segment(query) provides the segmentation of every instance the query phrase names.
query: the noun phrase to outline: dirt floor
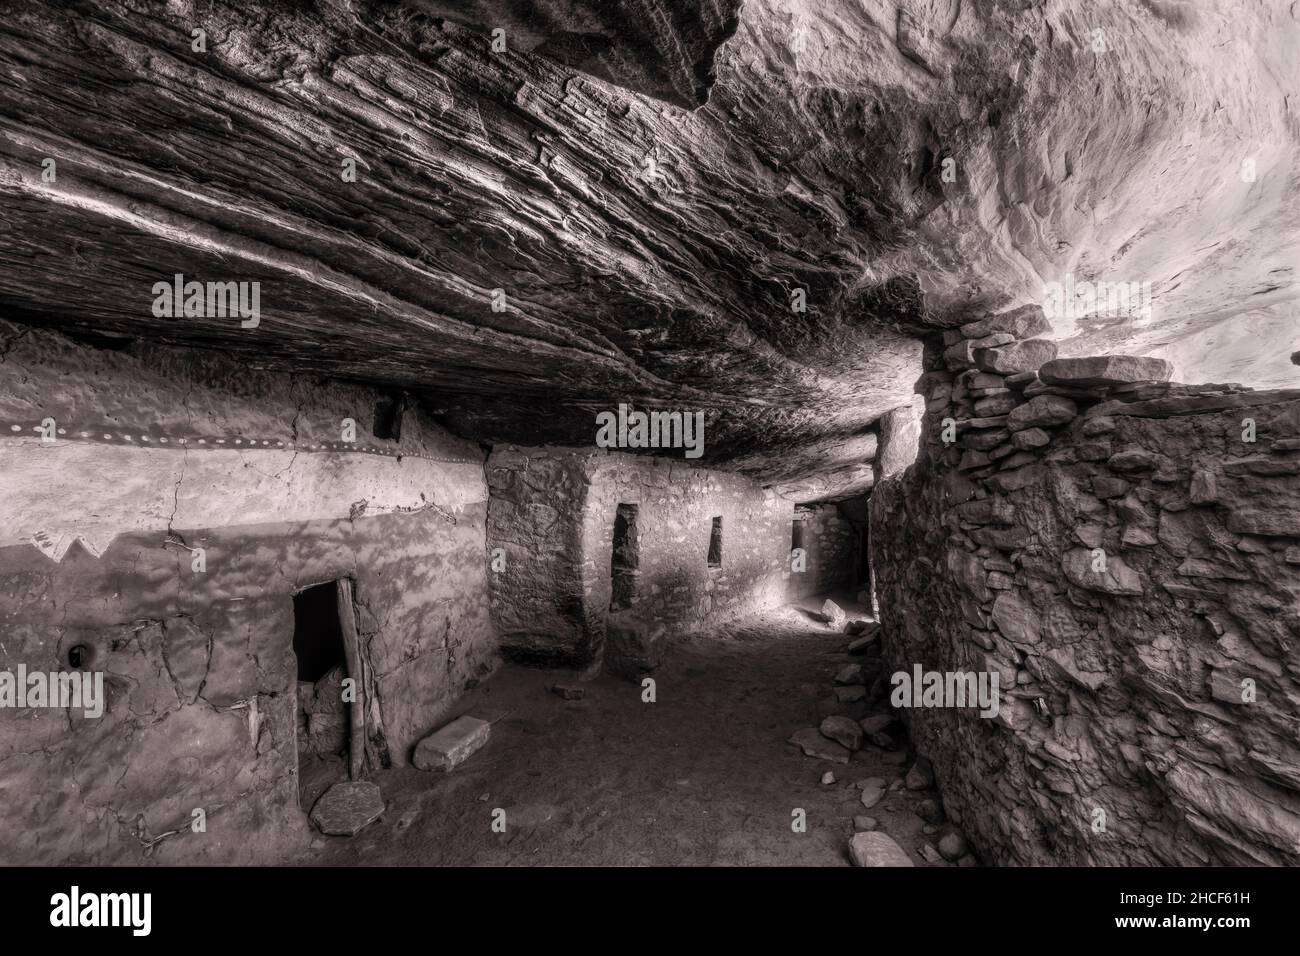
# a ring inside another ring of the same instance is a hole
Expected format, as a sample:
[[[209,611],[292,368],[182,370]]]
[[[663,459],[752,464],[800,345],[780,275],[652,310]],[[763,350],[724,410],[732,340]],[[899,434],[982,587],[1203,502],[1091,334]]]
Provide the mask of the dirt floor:
[[[373,774],[388,806],[385,815],[354,838],[316,836],[304,863],[430,865],[849,865],[847,850],[855,814],[872,816],[922,866],[919,850],[926,841],[936,845],[943,830],[926,835],[913,807],[935,792],[905,790],[901,779],[911,763],[901,725],[894,728],[899,749],[892,752],[867,745],[846,766],[806,756],[787,740],[797,730],[815,726],[830,712],[856,717],[883,712],[888,705],[838,705],[832,696],[833,678],[846,663],[863,660],[846,653],[851,638],[818,622],[804,609],[821,606],[820,597],[724,626],[670,647],[666,664],[655,673],[656,702],[643,702],[641,685],[603,675],[582,683],[571,673],[507,666],[463,698],[457,711],[492,721],[490,742],[451,773],[426,773],[407,766]],[[895,786],[876,807],[864,810],[854,781],[880,776]],[[549,690],[555,683],[582,686],[585,698],[568,702]],[[791,831],[796,807],[806,811],[806,833]],[[493,812],[505,809],[505,833],[492,832]],[[819,782],[828,768],[837,778],[830,786]],[[854,618],[867,611],[844,601]]]

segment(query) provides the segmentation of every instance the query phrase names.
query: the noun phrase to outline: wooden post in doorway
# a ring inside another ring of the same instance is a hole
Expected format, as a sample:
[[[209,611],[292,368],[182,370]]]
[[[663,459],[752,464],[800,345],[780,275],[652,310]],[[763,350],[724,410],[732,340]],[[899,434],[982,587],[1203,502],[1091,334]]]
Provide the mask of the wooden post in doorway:
[[[867,567],[867,584],[869,591],[872,620],[880,622],[880,611],[876,588],[876,580],[874,556],[872,552],[872,541],[870,529],[870,513],[864,527],[864,545],[866,549]]]
[[[351,578],[341,578],[337,580],[338,612],[344,647],[347,676],[353,680],[354,698],[349,704],[349,779],[359,781],[363,769],[365,740],[364,712],[364,682],[360,663],[361,659],[354,607]]]

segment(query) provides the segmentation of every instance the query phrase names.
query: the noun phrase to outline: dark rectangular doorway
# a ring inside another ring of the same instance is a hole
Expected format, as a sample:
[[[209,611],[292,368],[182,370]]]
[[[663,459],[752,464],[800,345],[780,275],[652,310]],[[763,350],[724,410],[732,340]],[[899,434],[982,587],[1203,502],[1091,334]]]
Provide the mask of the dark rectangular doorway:
[[[307,811],[328,786],[354,775],[360,754],[354,753],[358,739],[356,723],[360,718],[360,684],[355,654],[355,626],[351,608],[351,580],[342,579],[311,586],[293,594],[294,626],[292,645],[296,659],[298,780],[300,806]]]

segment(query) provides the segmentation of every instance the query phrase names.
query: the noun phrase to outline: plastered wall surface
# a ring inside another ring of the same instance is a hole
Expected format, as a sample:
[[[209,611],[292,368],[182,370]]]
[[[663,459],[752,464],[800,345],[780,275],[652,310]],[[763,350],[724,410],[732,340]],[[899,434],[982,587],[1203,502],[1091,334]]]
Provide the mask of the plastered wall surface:
[[[783,602],[788,587],[790,526],[794,506],[738,475],[697,468],[673,459],[565,449],[497,447],[488,460],[487,473],[492,495],[488,528],[489,549],[502,548],[508,556],[508,572],[492,578],[494,619],[507,654],[582,667],[598,661],[609,615],[614,522],[619,504],[636,504],[639,560],[637,600],[626,616],[664,623],[674,633],[686,633],[744,610]],[[722,566],[709,568],[708,557],[712,519],[722,518]]]
[[[0,669],[66,670],[73,645],[89,648],[88,670],[103,671],[108,707],[100,719],[43,707],[0,710],[0,802],[16,836],[0,850],[0,863],[274,860],[308,835],[296,788],[294,591],[341,577],[354,581],[365,699],[367,766],[406,763],[411,746],[443,718],[467,682],[489,674],[498,656],[488,606],[484,530],[488,506],[481,451],[411,410],[404,416],[400,441],[373,437],[376,392],[249,369],[215,356],[146,349],[117,352],[94,349],[45,332],[5,326],[0,390]],[[56,441],[43,443],[32,425],[55,421]],[[196,807],[207,814],[207,833],[195,835],[189,826]],[[343,441],[342,420],[355,421],[355,441]]]

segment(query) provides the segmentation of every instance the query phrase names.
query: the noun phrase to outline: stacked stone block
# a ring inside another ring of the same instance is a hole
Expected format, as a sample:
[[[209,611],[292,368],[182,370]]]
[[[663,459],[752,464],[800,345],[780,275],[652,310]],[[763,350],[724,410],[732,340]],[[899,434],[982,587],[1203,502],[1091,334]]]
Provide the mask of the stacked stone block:
[[[905,711],[915,745],[933,761],[946,808],[991,861],[1023,864],[1300,864],[1300,412],[1300,391],[1256,392],[1234,385],[1176,386],[1166,363],[1141,357],[1058,358],[1040,310],[1030,307],[963,325],[933,346],[918,390],[927,401],[918,466],[874,489],[871,513],[884,651],[891,667],[998,672],[1002,699],[998,717],[982,720],[973,711],[944,708]]]

